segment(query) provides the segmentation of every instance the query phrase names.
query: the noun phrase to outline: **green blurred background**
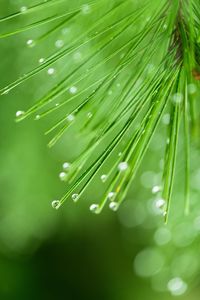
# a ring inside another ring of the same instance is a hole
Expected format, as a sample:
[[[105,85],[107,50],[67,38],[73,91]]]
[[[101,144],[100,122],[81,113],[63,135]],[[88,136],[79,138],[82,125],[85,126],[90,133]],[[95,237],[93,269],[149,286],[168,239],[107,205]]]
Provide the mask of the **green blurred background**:
[[[51,80],[44,73],[29,81],[7,95],[1,97],[0,106],[0,128],[1,133],[0,146],[0,259],[0,300],[27,299],[63,299],[76,300],[80,299],[113,300],[165,299],[169,300],[173,298],[166,289],[166,283],[170,278],[182,276],[188,283],[188,291],[178,299],[199,300],[200,289],[198,276],[199,272],[199,232],[200,228],[199,209],[197,205],[199,190],[198,186],[200,173],[196,174],[197,181],[193,193],[195,212],[195,232],[193,218],[182,221],[181,198],[178,190],[181,185],[181,179],[177,176],[176,207],[177,215],[168,227],[164,227],[162,218],[153,212],[151,189],[160,173],[159,166],[155,163],[163,156],[161,136],[157,135],[149,150],[152,160],[146,158],[127,200],[116,214],[106,209],[98,216],[89,213],[89,201],[98,196],[95,186],[78,205],[68,202],[59,211],[52,210],[51,201],[62,196],[66,190],[65,185],[59,181],[58,177],[63,161],[72,159],[76,142],[69,143],[66,141],[52,149],[47,148],[48,138],[43,135],[49,121],[38,122],[28,119],[21,123],[15,123],[15,114],[18,110],[27,109],[40,94],[51,85]],[[27,49],[26,41],[37,33],[37,29],[23,34],[0,40],[0,71],[1,88],[32,68],[45,50],[47,56],[51,51],[53,46],[50,40],[48,48]],[[32,5],[38,1],[10,1],[0,0],[1,17],[18,10],[24,5]],[[20,17],[8,23],[0,23],[1,33],[20,25],[24,18]],[[181,173],[179,165],[177,175]]]

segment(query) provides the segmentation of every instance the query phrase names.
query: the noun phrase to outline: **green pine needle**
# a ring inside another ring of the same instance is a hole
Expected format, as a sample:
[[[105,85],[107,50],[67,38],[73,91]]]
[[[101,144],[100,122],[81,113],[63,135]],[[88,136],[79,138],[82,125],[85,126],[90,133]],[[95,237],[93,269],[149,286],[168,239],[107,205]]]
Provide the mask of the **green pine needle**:
[[[0,90],[2,96],[19,86],[41,78],[45,73],[55,79],[32,106],[26,112],[18,110],[16,122],[33,116],[35,120],[49,118],[51,124],[45,133],[52,136],[49,143],[50,148],[67,135],[68,130],[74,130],[80,137],[83,147],[76,159],[61,174],[61,179],[68,183],[66,194],[58,201],[53,203],[53,207],[58,208],[70,197],[76,202],[94,182],[95,178],[101,178],[104,192],[100,202],[92,204],[90,210],[99,214],[106,204],[115,211],[125,199],[154,134],[161,128],[161,120],[166,111],[169,111],[170,120],[166,134],[163,138],[167,141],[164,159],[163,183],[157,204],[167,223],[169,217],[171,201],[173,201],[173,190],[181,129],[182,122],[184,127],[185,175],[184,193],[185,197],[185,215],[190,212],[190,147],[193,139],[195,143],[198,133],[198,125],[199,109],[197,105],[194,90],[199,89],[200,71],[200,3],[196,0],[187,2],[179,1],[139,1],[122,0],[114,1],[98,0],[89,2],[77,1],[51,0],[34,5],[0,19],[0,25],[9,24],[9,29],[0,31],[0,39],[17,38],[18,34],[26,35],[33,32],[35,38],[27,40],[28,50],[40,49],[45,53],[48,43],[55,41],[56,50],[47,50],[47,55],[39,60],[39,64],[23,75]],[[13,22],[17,22],[18,26],[13,29]]]

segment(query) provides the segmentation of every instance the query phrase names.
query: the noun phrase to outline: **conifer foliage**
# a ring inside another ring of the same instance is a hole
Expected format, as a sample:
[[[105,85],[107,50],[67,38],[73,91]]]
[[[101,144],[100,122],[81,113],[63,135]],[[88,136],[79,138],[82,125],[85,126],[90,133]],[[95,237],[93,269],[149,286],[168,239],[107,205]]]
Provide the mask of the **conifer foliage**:
[[[166,222],[168,219],[173,190],[179,140],[183,143],[182,152],[184,167],[183,185],[185,198],[185,213],[188,214],[190,207],[190,148],[192,143],[198,146],[199,128],[198,120],[199,116],[198,95],[200,75],[200,2],[196,0],[188,1],[175,0],[171,1],[104,0],[84,1],[49,0],[38,2],[29,7],[24,6],[18,11],[0,19],[0,25],[8,24],[8,31],[1,31],[0,39],[10,38],[19,34],[30,37],[26,42],[27,51],[37,51],[42,54],[28,72],[1,89],[1,94],[4,95],[20,85],[31,84],[31,80],[40,80],[40,74],[44,74],[45,79],[42,94],[30,108],[17,111],[16,116],[17,122],[32,116],[36,121],[48,117],[51,125],[46,134],[50,136],[49,146],[52,147],[63,139],[70,140],[67,132],[73,129],[75,134],[79,135],[80,145],[77,146],[80,150],[73,162],[65,162],[60,177],[66,184],[66,192],[60,200],[54,200],[51,205],[57,209],[67,200],[71,198],[75,202],[80,200],[85,191],[95,184],[96,177],[101,180],[103,193],[99,201],[92,204],[89,209],[95,213],[100,213],[105,205],[116,211],[125,198],[142,162],[149,145],[156,132],[160,131],[166,145],[163,151],[163,170],[162,179],[158,186],[153,186],[153,192],[160,194],[156,205],[161,210]],[[19,26],[13,25],[16,21]]]

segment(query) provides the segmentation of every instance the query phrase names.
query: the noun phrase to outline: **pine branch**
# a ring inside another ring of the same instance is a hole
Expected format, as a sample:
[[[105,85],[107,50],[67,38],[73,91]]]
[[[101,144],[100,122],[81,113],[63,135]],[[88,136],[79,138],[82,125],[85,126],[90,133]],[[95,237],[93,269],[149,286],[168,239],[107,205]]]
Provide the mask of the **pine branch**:
[[[187,215],[190,209],[190,146],[192,141],[199,137],[198,122],[199,110],[196,102],[194,90],[199,89],[200,67],[199,27],[200,21],[200,6],[198,1],[160,1],[154,5],[148,0],[139,4],[135,1],[114,1],[96,0],[84,5],[81,0],[79,5],[64,0],[50,0],[28,8],[24,7],[20,11],[0,19],[0,24],[6,24],[19,18],[26,20],[25,24],[11,30],[0,32],[0,38],[7,38],[34,30],[37,34],[35,39],[28,39],[27,44],[31,51],[40,47],[45,50],[45,43],[66,31],[66,25],[72,32],[66,44],[65,38],[56,40],[56,50],[46,57],[39,59],[39,65],[0,90],[2,96],[20,85],[30,81],[46,71],[49,76],[56,76],[57,82],[52,82],[51,87],[35,104],[25,112],[21,110],[16,113],[17,122],[33,116],[37,120],[47,117],[55,121],[45,133],[53,135],[49,143],[50,147],[55,145],[67,132],[71,128],[76,128],[83,140],[84,148],[74,162],[64,164],[64,169],[60,174],[61,181],[68,182],[67,193],[59,200],[54,200],[51,205],[57,209],[70,197],[76,202],[91,185],[96,177],[101,177],[104,193],[101,201],[90,206],[91,211],[99,214],[108,202],[110,209],[116,211],[126,197],[131,185],[155,132],[159,129],[160,121],[167,109],[170,111],[170,124],[168,124],[167,143],[165,153],[162,189],[157,191],[160,196],[156,204],[167,221],[169,216],[176,167],[176,163],[181,124],[184,123],[185,155],[185,211]],[[78,53],[77,63],[71,60]],[[31,15],[36,16],[32,22]],[[77,35],[77,25],[80,31]],[[46,12],[40,15],[39,11]],[[40,33],[41,28],[45,29]]]

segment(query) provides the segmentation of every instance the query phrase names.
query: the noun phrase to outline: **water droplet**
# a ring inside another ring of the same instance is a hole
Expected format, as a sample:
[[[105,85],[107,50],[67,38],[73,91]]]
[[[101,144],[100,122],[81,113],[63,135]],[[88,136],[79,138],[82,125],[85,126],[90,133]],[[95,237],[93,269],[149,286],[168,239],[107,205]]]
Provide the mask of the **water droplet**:
[[[55,69],[53,68],[49,68],[47,71],[48,75],[53,75],[55,73]]]
[[[161,191],[161,187],[156,185],[156,187],[155,185],[152,189],[152,193],[155,194]]]
[[[53,200],[51,204],[54,209],[58,209],[59,208],[61,204],[59,200],[54,200],[54,202]]]
[[[20,9],[20,12],[23,13],[27,12],[27,8],[28,9],[26,6],[22,6]]]
[[[16,112],[16,117],[18,118],[22,117],[25,113],[26,112],[20,110]]]
[[[27,46],[32,47],[35,45],[34,41],[31,39],[30,39],[26,42],[27,44]]]
[[[188,287],[186,283],[179,277],[176,277],[172,279],[168,282],[167,286],[168,290],[172,293],[171,294],[176,296],[181,295],[185,293]]]
[[[177,93],[172,96],[172,101],[177,104],[181,103],[183,99],[183,95],[181,93]]]
[[[79,194],[75,193],[76,194],[72,194],[72,200],[75,202],[77,202],[79,198]]]
[[[70,123],[71,122],[75,120],[75,116],[73,114],[69,114],[67,117],[67,119]]]
[[[104,183],[107,179],[108,176],[106,174],[102,174],[104,175],[101,175],[101,181]]]
[[[78,51],[73,54],[73,58],[75,61],[76,62],[80,62],[82,59],[82,53]]]
[[[66,171],[68,171],[71,165],[70,163],[66,162],[64,163],[63,164],[63,169]]]
[[[70,93],[72,94],[76,94],[78,90],[76,86],[72,86],[69,90]]]
[[[44,63],[45,59],[44,58],[40,58],[39,61],[40,64]]]
[[[99,205],[97,204],[92,204],[90,207],[90,211],[94,213],[98,213],[99,207]]]
[[[108,195],[108,199],[111,201],[113,201],[114,197],[115,199],[116,193],[114,192],[109,192]]]
[[[160,198],[161,199],[156,199],[155,204],[156,208],[160,209],[164,207],[166,202],[165,201],[164,199]]]
[[[146,278],[154,276],[160,272],[162,270],[163,272],[163,268],[165,261],[163,254],[159,250],[159,249],[149,247],[143,250],[136,255],[134,262],[134,269],[136,273],[138,276]]]
[[[67,27],[66,27],[62,29],[61,33],[64,35],[68,34],[70,31],[71,30]]]
[[[62,48],[64,45],[64,41],[62,40],[56,40],[55,45],[57,48]]]
[[[127,170],[128,166],[128,163],[126,162],[120,162],[118,166],[119,171],[123,171]]]
[[[65,181],[65,180],[67,176],[68,175],[64,172],[61,172],[59,175],[59,177],[61,181]]]
[[[170,114],[168,113],[166,114],[164,114],[162,118],[162,123],[165,125],[169,125],[170,123]]]
[[[39,114],[35,116],[35,120],[39,120],[41,117]]]
[[[87,14],[91,13],[91,6],[88,4],[84,4],[81,8],[81,10],[83,14]]]
[[[170,242],[171,238],[171,233],[169,229],[164,227],[162,228],[158,228],[155,233],[154,235],[154,239],[158,246],[159,245],[164,245]]]
[[[112,202],[109,204],[109,208],[114,211],[118,211],[117,210],[119,206],[120,205],[116,202]]]

